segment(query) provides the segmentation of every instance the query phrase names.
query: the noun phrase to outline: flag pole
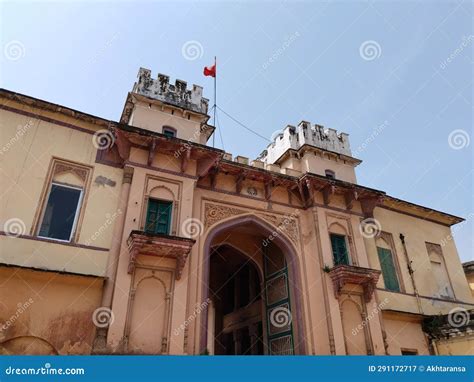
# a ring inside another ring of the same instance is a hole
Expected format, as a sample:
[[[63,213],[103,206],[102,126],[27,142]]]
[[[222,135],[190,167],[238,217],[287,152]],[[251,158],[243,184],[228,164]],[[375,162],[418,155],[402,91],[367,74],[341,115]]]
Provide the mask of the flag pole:
[[[213,139],[212,143],[214,148],[215,136],[216,125],[216,121],[217,97],[217,89],[216,85],[217,79],[217,69],[216,62],[217,64],[216,55],[215,57],[215,62],[214,67],[215,67],[214,86],[214,107],[213,105],[214,111],[213,120],[214,128]]]

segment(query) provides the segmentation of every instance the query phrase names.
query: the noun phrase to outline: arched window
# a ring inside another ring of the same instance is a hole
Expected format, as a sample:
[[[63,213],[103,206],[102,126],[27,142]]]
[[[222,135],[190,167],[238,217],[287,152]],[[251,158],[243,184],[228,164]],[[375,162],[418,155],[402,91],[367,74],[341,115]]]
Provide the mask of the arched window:
[[[162,133],[168,137],[176,137],[176,129],[170,126],[163,126]]]
[[[454,298],[454,294],[442,252],[440,245],[430,243],[426,243],[427,250],[429,255],[430,263],[434,281],[435,281],[437,290],[435,292],[435,296],[439,296],[447,298]]]
[[[350,265],[351,263],[350,259],[349,244],[349,239],[347,235],[347,230],[340,223],[334,223],[329,226],[329,231],[331,246],[332,249],[334,266],[339,265]]]
[[[168,235],[170,234],[172,214],[173,203],[170,201],[151,198],[148,201],[147,212],[146,217],[145,232],[153,234],[161,234]]]
[[[39,237],[64,241],[68,242],[76,240],[76,232],[84,212],[82,206],[90,176],[90,168],[58,159],[53,159],[52,169],[45,186],[47,188],[44,198],[41,203],[41,211],[35,231]]]
[[[325,171],[325,176],[331,179],[336,179],[336,175],[334,171],[327,169]]]
[[[350,265],[349,259],[349,255],[347,245],[346,236],[332,233],[330,233],[331,246],[332,248],[334,265]]]
[[[168,187],[160,185],[151,190],[148,196],[146,211],[144,228],[145,232],[155,234],[161,234],[170,235],[172,231],[173,209],[174,194]]]
[[[376,239],[376,244],[378,256],[384,281],[385,289],[398,292],[400,291],[400,287],[399,278],[392,249],[389,243],[383,238],[380,237]]]

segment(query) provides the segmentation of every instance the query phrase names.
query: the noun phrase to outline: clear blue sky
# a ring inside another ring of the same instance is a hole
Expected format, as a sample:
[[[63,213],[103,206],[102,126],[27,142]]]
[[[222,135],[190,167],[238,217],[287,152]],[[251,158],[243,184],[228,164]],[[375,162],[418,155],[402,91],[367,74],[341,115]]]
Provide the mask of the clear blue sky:
[[[159,72],[204,86],[205,95],[212,99],[212,78],[202,76],[202,67],[212,63],[214,55],[219,56],[218,103],[223,109],[267,138],[286,125],[306,120],[349,133],[353,151],[366,142],[365,148],[356,153],[364,161],[357,170],[359,183],[383,190],[394,196],[464,217],[473,213],[473,142],[466,143],[472,136],[472,69],[473,57],[472,4],[468,1],[448,1],[336,2],[143,2],[3,2],[1,20],[1,79],[2,87],[110,119],[118,120],[127,92],[131,89],[139,67],[151,68],[153,77]],[[220,122],[225,150],[229,152],[254,158],[266,147],[266,142],[246,131],[221,114]],[[458,250],[463,261],[474,259],[472,214],[467,223],[455,231]],[[220,137],[216,135],[216,146],[221,147]]]

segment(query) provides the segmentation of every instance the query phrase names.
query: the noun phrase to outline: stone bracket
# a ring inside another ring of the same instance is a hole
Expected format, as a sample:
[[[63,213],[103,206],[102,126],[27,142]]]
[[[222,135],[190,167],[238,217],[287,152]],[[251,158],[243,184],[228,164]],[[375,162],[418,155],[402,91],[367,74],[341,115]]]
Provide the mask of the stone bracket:
[[[322,190],[323,198],[324,203],[326,206],[330,204],[331,198],[333,194],[334,196],[335,190],[335,186],[331,184],[327,184]]]
[[[360,201],[361,206],[364,217],[365,218],[374,218],[374,216],[373,212],[376,206],[381,203],[381,198],[379,197],[371,197],[369,198],[361,198]]]
[[[337,300],[346,284],[352,284],[359,285],[363,287],[365,301],[368,302],[372,299],[373,293],[381,273],[381,271],[379,270],[349,265],[337,265],[328,272],[333,282],[335,296]]]
[[[147,162],[148,166],[151,166],[152,162],[157,150],[157,143],[158,143],[156,138],[152,138],[149,145],[149,148]]]
[[[354,202],[358,200],[358,193],[356,190],[352,189],[353,190],[348,190],[344,195],[346,206],[346,207],[348,210],[352,210]]]
[[[167,235],[146,233],[142,231],[132,231],[127,241],[129,250],[129,256],[128,273],[133,273],[139,255],[176,259],[175,277],[178,281],[181,277],[182,272],[186,263],[187,258],[195,242],[194,239],[180,237]]]
[[[181,172],[184,173],[185,173],[188,167],[189,161],[191,157],[192,150],[191,147],[187,147],[185,152],[181,160]]]

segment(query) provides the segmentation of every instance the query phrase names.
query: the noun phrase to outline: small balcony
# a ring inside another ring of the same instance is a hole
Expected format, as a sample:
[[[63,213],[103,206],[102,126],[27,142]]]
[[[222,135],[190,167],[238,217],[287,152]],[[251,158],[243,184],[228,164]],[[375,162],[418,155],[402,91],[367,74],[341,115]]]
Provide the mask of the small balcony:
[[[138,256],[152,256],[164,258],[176,259],[175,276],[178,281],[181,278],[182,272],[186,263],[187,258],[195,242],[193,239],[168,235],[147,233],[143,231],[135,230],[131,232],[127,242],[130,255],[128,269],[128,273],[132,273],[134,271],[137,261]]]
[[[343,289],[346,284],[353,284],[362,286],[365,300],[367,303],[371,300],[379,278],[382,271],[373,269],[349,265],[337,265],[330,270],[329,274],[333,282],[334,287],[335,297],[338,299]]]

